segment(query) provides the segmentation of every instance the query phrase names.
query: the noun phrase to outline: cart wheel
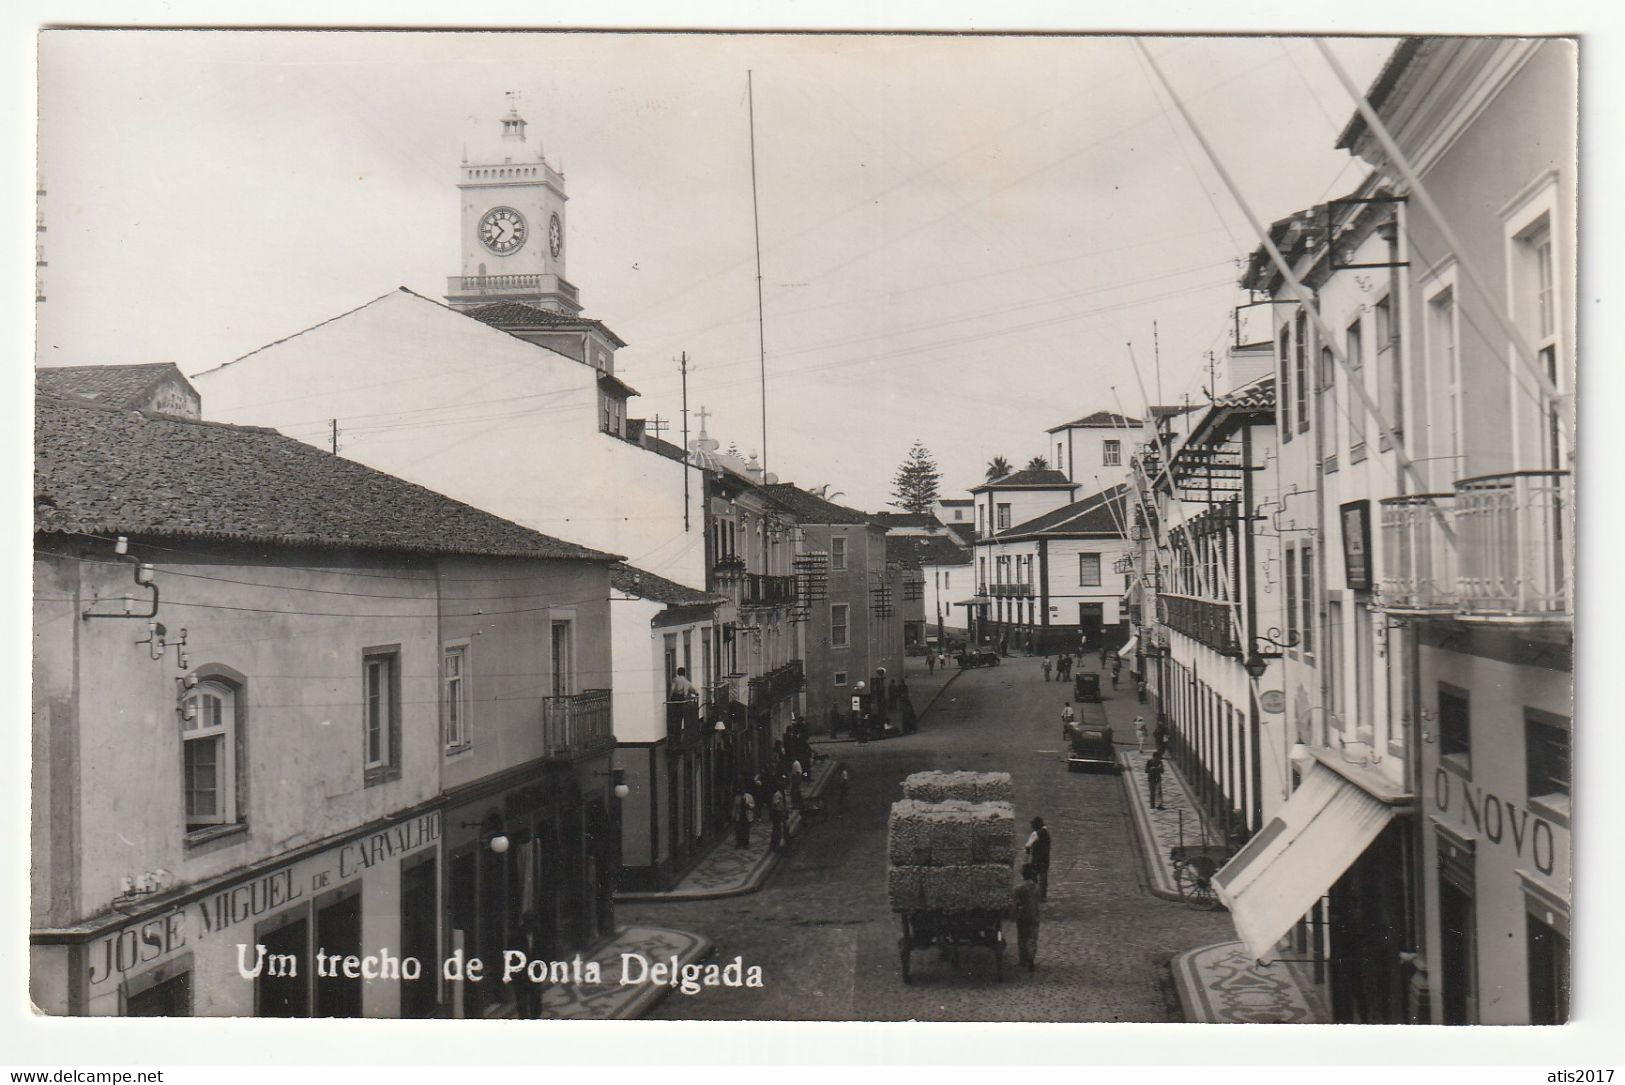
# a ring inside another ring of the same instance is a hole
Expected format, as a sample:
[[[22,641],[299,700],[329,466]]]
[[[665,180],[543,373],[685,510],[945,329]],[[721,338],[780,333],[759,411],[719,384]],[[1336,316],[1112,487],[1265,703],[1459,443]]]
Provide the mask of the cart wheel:
[[[899,947],[902,979],[905,984],[911,984],[911,952],[909,944],[906,939],[900,941]]]
[[[1188,861],[1177,864],[1175,870],[1176,885],[1182,897],[1194,903],[1210,907],[1214,904],[1216,899],[1211,884],[1211,865],[1198,861]]]

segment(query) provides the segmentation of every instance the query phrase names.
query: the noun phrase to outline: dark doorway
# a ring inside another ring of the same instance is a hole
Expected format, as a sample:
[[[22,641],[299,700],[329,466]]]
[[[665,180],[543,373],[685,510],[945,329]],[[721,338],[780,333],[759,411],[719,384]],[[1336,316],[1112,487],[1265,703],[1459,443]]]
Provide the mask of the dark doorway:
[[[315,966],[309,947],[309,930],[308,913],[303,906],[298,910],[297,917],[267,930],[276,920],[256,930],[256,942],[265,947],[267,958],[256,981],[257,1015],[263,1017],[307,1017],[310,1011],[308,974]],[[272,959],[279,955],[291,957],[295,965],[286,969]]]
[[[1555,1025],[1565,1024],[1569,1018],[1570,964],[1570,947],[1568,937],[1530,914],[1527,919],[1530,1014],[1530,1024]]]
[[[336,900],[318,905],[316,913],[317,949],[332,959],[361,955],[361,893],[355,892]],[[353,978],[347,976],[330,962],[326,969],[328,974],[315,976],[316,996],[316,1017],[354,1018],[362,1016],[362,980],[359,973]]]
[[[1444,1025],[1476,1024],[1476,921],[1473,896],[1451,881],[1441,878],[1439,886],[1441,937],[1441,1005]]]
[[[1082,643],[1086,651],[1098,652],[1103,643],[1104,615],[1104,605],[1100,603],[1079,603],[1079,621]]]
[[[437,978],[440,972],[437,944],[437,911],[436,860],[431,856],[403,869],[401,891],[401,956],[416,958],[422,966],[417,980],[401,979],[401,1017],[406,1018],[426,1018],[434,1016],[437,1008]]]
[[[132,1017],[178,1017],[191,1015],[191,971],[185,971],[156,983],[137,993],[130,994],[126,1002],[125,1015]]]

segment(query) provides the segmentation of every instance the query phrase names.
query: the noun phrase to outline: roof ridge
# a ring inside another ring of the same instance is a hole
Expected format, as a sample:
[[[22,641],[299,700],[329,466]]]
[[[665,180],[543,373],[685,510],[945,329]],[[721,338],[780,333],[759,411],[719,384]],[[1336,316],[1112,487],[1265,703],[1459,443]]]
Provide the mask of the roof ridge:
[[[397,292],[414,293],[401,286],[362,304],[272,341],[265,343],[246,353],[215,366],[188,375],[188,379],[216,371],[246,359],[273,347],[303,335],[374,305]]]
[[[247,425],[214,420],[99,401],[78,394],[46,391],[36,393],[36,400],[42,399],[52,401],[52,406],[63,408],[89,409],[118,413],[134,413],[153,420],[247,432],[270,434],[292,440],[273,427]]]

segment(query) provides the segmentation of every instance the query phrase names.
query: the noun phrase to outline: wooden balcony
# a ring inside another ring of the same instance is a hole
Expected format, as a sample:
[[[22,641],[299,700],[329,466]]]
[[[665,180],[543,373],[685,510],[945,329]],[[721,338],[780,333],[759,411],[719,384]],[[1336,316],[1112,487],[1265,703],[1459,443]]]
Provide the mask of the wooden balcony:
[[[1193,597],[1162,593],[1158,597],[1159,620],[1170,629],[1189,637],[1219,653],[1239,657],[1241,652],[1232,617],[1231,604]]]
[[[544,757],[555,760],[574,761],[612,749],[615,742],[612,725],[611,690],[589,690],[578,694],[543,698],[542,724],[544,743]]]
[[[798,692],[803,686],[803,661],[793,660],[762,675],[749,679],[749,708],[754,713],[763,713],[771,710],[774,706]]]
[[[1377,606],[1385,612],[1400,614],[1450,613],[1458,608],[1456,549],[1451,537],[1454,493],[1406,495],[1380,501],[1382,560]]]
[[[1460,617],[1469,620],[1512,622],[1572,621],[1571,577],[1574,522],[1571,474],[1566,471],[1534,469],[1457,481],[1454,504]]]

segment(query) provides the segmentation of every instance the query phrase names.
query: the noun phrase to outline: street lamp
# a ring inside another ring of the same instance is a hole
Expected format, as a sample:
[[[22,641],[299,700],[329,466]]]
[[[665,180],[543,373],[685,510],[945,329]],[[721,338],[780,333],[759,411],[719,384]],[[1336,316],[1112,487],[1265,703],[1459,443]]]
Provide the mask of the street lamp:
[[[1243,666],[1251,678],[1255,680],[1262,678],[1268,667],[1268,660],[1281,658],[1284,651],[1268,651],[1260,648],[1261,642],[1282,650],[1298,646],[1300,639],[1299,633],[1295,630],[1288,633],[1285,640],[1281,640],[1281,629],[1272,627],[1267,633],[1254,635],[1250,653]]]

